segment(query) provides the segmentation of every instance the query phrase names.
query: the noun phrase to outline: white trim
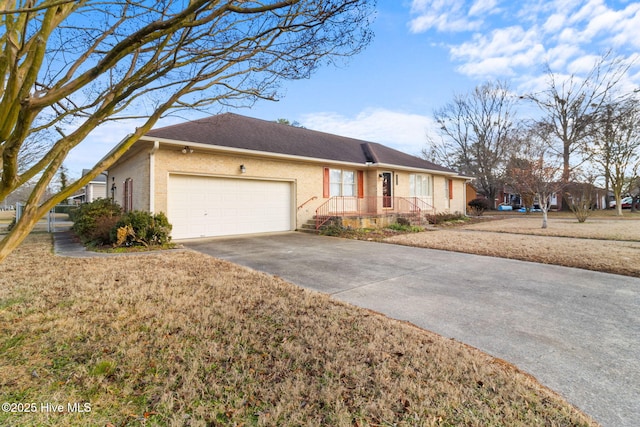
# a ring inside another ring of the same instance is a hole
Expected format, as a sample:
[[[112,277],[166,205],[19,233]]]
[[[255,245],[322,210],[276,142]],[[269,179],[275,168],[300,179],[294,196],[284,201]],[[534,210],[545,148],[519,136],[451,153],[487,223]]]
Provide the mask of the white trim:
[[[154,141],[154,144],[152,148],[149,153],[149,211],[151,214],[155,214],[155,154],[159,148],[159,141]]]

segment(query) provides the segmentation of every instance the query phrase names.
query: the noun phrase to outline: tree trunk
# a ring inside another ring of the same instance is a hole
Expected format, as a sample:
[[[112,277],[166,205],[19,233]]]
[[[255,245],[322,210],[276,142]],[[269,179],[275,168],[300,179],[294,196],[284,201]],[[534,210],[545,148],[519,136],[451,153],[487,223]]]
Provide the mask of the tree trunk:
[[[542,211],[542,229],[546,229],[547,228],[548,218],[548,207],[541,207]]]
[[[11,252],[21,244],[35,226],[39,219],[37,215],[32,213],[23,212],[22,218],[18,221],[12,229],[0,242],[0,263],[2,263]]]

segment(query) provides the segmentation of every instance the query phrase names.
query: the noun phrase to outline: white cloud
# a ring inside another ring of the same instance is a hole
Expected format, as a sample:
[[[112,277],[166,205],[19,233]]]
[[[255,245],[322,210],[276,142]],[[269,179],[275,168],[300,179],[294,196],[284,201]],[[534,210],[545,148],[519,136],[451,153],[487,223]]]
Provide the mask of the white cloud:
[[[476,0],[471,6],[468,13],[469,16],[474,16],[481,15],[485,13],[493,14],[498,12],[497,6],[499,1],[495,0]]]
[[[582,55],[567,65],[567,71],[571,74],[580,75],[589,73],[593,68],[596,63],[601,60],[601,56],[597,55]]]
[[[469,15],[466,11],[466,1],[462,0],[415,0],[412,2],[411,13],[417,16],[410,21],[409,25],[412,32],[419,33],[434,29],[443,32],[459,32],[475,30],[480,28],[482,21],[477,19],[469,19]],[[477,1],[482,4],[482,0]]]
[[[548,17],[542,26],[542,27],[546,33],[555,33],[561,30],[565,24],[566,20],[566,16],[559,13],[555,13]]]
[[[584,53],[578,45],[568,44],[560,44],[547,50],[545,59],[553,71],[554,70],[564,70],[571,61],[574,58],[578,57]]]
[[[353,117],[346,116],[332,112],[322,112],[303,115],[299,120],[303,126],[311,129],[372,142],[377,142],[394,148],[412,155],[418,155],[427,143],[427,131],[436,127],[431,117],[417,114],[413,114],[377,108],[364,110]]]
[[[463,62],[458,70],[464,74],[476,77],[509,76],[514,74],[514,69],[520,67],[531,67],[542,62],[545,54],[543,46],[538,39],[537,31],[533,30],[525,31],[522,27],[515,26],[495,30],[487,36],[475,34],[471,41],[452,47],[451,52],[452,58]]]
[[[457,71],[473,78],[499,78],[528,75],[533,79],[547,62],[555,73],[583,72],[592,58],[614,48],[614,55],[632,57],[640,47],[640,39],[637,34],[640,23],[640,2],[631,1],[615,2],[608,0],[555,0],[544,2],[529,0],[518,2],[500,2],[496,0],[456,0],[449,2],[437,0],[412,0],[411,30],[417,33],[433,31],[443,32],[458,31],[455,36],[441,35],[442,46],[447,46],[452,59],[458,63]],[[472,33],[467,36],[463,31]]]

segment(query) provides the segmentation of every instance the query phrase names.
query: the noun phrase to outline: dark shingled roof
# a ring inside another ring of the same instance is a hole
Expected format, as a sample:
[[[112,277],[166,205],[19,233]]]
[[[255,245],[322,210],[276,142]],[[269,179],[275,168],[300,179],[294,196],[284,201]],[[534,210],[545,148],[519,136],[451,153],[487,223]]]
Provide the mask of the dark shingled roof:
[[[362,164],[370,162],[453,173],[457,172],[420,158],[406,154],[380,144],[335,135],[229,113],[226,113],[198,120],[151,130],[144,137],[204,144],[321,159]]]

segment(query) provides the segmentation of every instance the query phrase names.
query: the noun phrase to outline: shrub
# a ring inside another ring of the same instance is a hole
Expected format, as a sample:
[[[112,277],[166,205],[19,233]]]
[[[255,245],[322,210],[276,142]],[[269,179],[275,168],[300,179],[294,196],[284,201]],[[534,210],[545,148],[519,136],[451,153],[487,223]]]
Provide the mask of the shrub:
[[[468,205],[474,213],[476,216],[480,216],[487,210],[491,207],[489,202],[490,201],[485,198],[475,198],[468,203]]]
[[[85,203],[78,208],[70,211],[70,218],[74,223],[72,228],[81,239],[86,242],[105,243],[109,243],[110,239],[109,234],[110,229],[105,233],[105,229],[109,224],[113,225],[122,214],[122,210],[120,206],[110,199],[98,199],[90,203]]]
[[[403,226],[410,226],[411,224],[410,220],[408,218],[402,217],[398,217],[397,220],[397,224]]]
[[[442,212],[434,215],[428,215],[427,218],[430,223],[435,225],[450,222],[465,222],[469,220],[469,218],[460,212],[450,213],[446,212]]]
[[[401,223],[399,220],[397,223],[389,224],[386,228],[391,230],[403,232],[409,232],[414,233],[424,231],[423,227],[418,226],[414,226],[410,224]]]
[[[110,216],[104,215],[96,218],[95,225],[89,234],[86,236],[88,241],[98,245],[104,245],[112,243],[111,238],[111,231],[116,224],[119,220],[121,216]]]
[[[320,235],[338,237],[344,236],[345,233],[349,231],[349,228],[344,226],[342,222],[342,218],[338,217],[333,217],[326,222],[324,226],[320,228],[319,233]]]
[[[117,246],[127,246],[140,245],[147,246],[168,244],[171,238],[170,234],[172,227],[167,218],[163,213],[153,214],[142,211],[132,211],[124,214],[115,224],[112,228],[110,234],[110,240]]]

